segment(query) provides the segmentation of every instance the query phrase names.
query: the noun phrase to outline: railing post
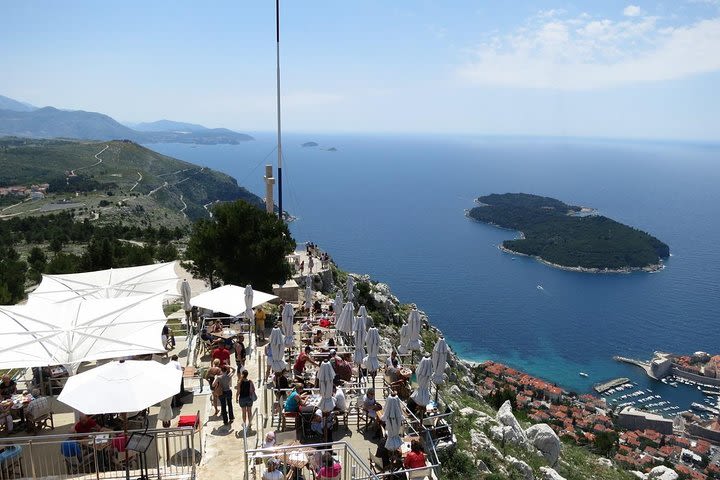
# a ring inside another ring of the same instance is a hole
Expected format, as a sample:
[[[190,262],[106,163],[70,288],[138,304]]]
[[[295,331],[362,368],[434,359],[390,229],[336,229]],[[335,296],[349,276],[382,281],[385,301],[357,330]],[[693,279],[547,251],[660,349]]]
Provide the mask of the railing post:
[[[34,459],[33,450],[33,443],[31,439],[28,443],[28,448],[30,456],[30,463],[31,469],[30,467],[32,479],[33,478],[37,478]]]

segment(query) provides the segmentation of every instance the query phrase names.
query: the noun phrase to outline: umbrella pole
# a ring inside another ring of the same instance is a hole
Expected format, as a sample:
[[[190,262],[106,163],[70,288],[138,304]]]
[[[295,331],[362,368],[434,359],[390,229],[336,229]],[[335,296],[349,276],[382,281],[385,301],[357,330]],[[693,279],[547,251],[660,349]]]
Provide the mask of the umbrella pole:
[[[125,466],[126,474],[126,480],[130,480],[129,463],[128,453],[127,449],[128,435],[128,426],[127,413],[125,412],[122,414],[123,418],[123,422],[125,442],[126,443],[124,451]]]

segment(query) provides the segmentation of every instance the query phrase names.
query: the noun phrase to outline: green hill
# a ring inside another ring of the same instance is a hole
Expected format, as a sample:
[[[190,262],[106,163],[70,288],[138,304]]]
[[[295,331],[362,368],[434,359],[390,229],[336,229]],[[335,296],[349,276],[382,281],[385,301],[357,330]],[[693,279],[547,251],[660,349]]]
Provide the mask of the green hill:
[[[216,201],[244,200],[257,205],[264,205],[260,198],[237,184],[235,179],[222,173],[157,153],[131,141],[87,142],[56,140],[40,140],[21,138],[0,138],[0,187],[50,183],[47,198],[24,202],[22,205],[1,211],[0,216],[27,213],[37,214],[60,209],[69,204],[75,209],[88,211],[87,215],[92,217],[94,211],[104,217],[121,217],[136,216],[153,225],[172,225],[173,221],[184,222],[209,215],[204,206]]]
[[[658,239],[644,232],[600,215],[576,215],[582,209],[551,198],[521,193],[488,195],[477,198],[481,205],[470,210],[468,216],[479,221],[523,232],[525,238],[503,241],[503,247],[511,251],[536,257],[555,265],[568,268],[617,271],[633,269],[655,269],[660,265],[661,259],[669,257],[669,247]]]

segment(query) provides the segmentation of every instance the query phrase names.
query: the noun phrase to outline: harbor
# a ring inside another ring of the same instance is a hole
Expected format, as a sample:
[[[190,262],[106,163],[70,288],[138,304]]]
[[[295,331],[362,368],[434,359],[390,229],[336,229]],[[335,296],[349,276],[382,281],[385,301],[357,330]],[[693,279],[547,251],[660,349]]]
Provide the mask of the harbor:
[[[624,377],[618,378],[602,383],[597,384],[593,386],[594,390],[598,393],[602,394],[610,390],[620,386],[628,383],[631,379]]]

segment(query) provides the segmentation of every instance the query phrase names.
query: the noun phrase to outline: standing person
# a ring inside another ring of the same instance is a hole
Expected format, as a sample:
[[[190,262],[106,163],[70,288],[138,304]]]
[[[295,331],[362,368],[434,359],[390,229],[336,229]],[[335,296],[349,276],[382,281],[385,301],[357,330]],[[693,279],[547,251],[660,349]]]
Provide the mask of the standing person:
[[[255,321],[256,339],[264,341],[265,339],[265,324],[266,314],[260,305],[255,312]]]
[[[243,425],[248,425],[249,429],[252,430],[251,426],[252,416],[252,407],[253,403],[257,397],[254,384],[248,377],[248,370],[242,370],[239,374],[239,378],[236,386],[237,394],[237,400],[241,409],[243,422]]]
[[[247,355],[247,351],[244,342],[244,336],[240,335],[237,342],[235,342],[234,346],[234,350],[237,370],[241,371],[244,366],[246,359]]]
[[[317,367],[319,365],[311,359],[309,355],[312,350],[310,346],[306,346],[303,352],[299,354],[293,367],[293,370],[296,377],[302,377],[305,370],[306,363],[308,362]]]
[[[213,387],[218,389],[218,385],[222,392],[220,396],[221,414],[223,420],[223,424],[226,425],[234,421],[234,414],[232,404],[232,381],[233,369],[227,365],[221,365],[221,373],[214,381]]]
[[[300,266],[300,274],[303,274],[304,270],[305,262],[303,261],[305,260],[301,261]]]
[[[218,407],[219,397],[222,392],[220,388],[215,388],[213,385],[215,378],[222,373],[220,359],[214,359],[211,366],[206,373],[206,379],[208,382],[210,390],[211,390],[212,402],[214,409],[215,409],[214,416],[217,416],[220,412]]]
[[[219,345],[212,351],[211,356],[212,359],[220,359],[221,365],[225,365],[229,364],[230,353],[225,343]]]
[[[157,417],[162,423],[163,428],[169,428],[173,417],[172,403],[173,397],[169,397],[160,402],[160,409],[158,413]]]
[[[312,254],[310,254],[308,262],[309,272],[311,274],[314,266],[314,262]]]
[[[404,468],[408,469],[412,469],[421,468],[426,466],[426,459],[419,441],[415,440],[412,440],[411,445],[411,451],[407,453],[407,454],[403,463]]]
[[[172,406],[178,408],[182,406],[182,398],[185,394],[184,387],[184,381],[183,368],[178,361],[179,357],[177,355],[173,355],[169,363],[168,362],[168,367],[177,369],[181,371],[181,376],[180,387],[179,391],[173,398]]]

